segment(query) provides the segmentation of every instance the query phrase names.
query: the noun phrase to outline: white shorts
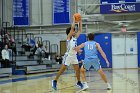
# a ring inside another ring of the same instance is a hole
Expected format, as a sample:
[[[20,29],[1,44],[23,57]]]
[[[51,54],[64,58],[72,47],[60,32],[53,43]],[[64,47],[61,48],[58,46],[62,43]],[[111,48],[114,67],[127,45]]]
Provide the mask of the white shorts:
[[[63,60],[63,64],[67,66],[69,66],[70,64],[74,65],[72,64],[78,64],[77,56],[76,55],[70,56],[67,54],[65,54]]]

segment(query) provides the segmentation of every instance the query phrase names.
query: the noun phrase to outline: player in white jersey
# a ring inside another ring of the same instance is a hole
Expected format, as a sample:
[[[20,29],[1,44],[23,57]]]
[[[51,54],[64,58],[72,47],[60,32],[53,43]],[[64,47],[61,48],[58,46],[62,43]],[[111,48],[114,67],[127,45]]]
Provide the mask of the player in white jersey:
[[[61,67],[54,80],[52,80],[52,88],[55,90],[57,90],[57,81],[61,74],[66,70],[67,66],[70,66],[68,65],[72,64],[76,73],[77,80],[78,82],[77,81],[77,86],[79,86],[82,90],[83,86],[83,85],[80,80],[80,71],[77,58],[77,54],[76,56],[77,52],[73,49],[77,46],[77,39],[82,31],[82,22],[80,19],[79,24],[78,32],[76,34],[75,29],[75,22],[76,24],[74,16],[73,18],[73,22],[71,26],[72,27],[70,27],[66,29],[67,39],[67,51],[64,56],[63,61],[63,63]]]

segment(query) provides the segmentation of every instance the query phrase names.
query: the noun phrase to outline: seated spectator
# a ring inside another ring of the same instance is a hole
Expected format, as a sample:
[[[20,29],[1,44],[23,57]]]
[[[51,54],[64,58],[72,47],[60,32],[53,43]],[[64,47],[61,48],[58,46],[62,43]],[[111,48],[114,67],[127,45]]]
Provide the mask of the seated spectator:
[[[38,44],[38,46],[35,52],[35,55],[40,56],[42,56],[42,53],[44,53],[43,46],[42,44]]]
[[[35,40],[31,38],[26,37],[24,41],[23,42],[22,48],[26,49],[24,50],[26,51],[30,51],[30,49],[35,47]]]
[[[11,50],[16,54],[17,54],[16,51],[16,43],[12,42],[9,48],[9,49],[13,49]]]
[[[13,49],[11,50],[16,54],[17,54],[16,51],[16,44],[14,39],[9,33],[9,49]]]
[[[42,58],[43,52],[44,52],[42,47],[43,45],[42,44],[38,44],[38,48],[36,49],[35,54],[37,56],[39,64],[42,62]]]
[[[50,55],[49,50],[47,45],[46,45],[42,47],[44,51],[45,54],[45,58],[48,58],[48,60]]]
[[[56,55],[55,59],[57,63],[58,62],[60,64],[62,64],[62,57],[60,55]]]
[[[5,69],[6,68],[10,67],[9,56],[10,58],[9,54],[8,45],[5,45],[5,47],[2,51],[1,54],[2,52],[2,61],[3,59],[2,64]]]
[[[33,53],[29,53],[31,54],[27,57],[31,58],[34,57],[36,51],[38,47],[38,44],[34,45],[36,46],[30,51]]]
[[[31,50],[33,53],[34,56],[35,54],[35,53],[38,47],[38,44],[36,44],[34,48]]]

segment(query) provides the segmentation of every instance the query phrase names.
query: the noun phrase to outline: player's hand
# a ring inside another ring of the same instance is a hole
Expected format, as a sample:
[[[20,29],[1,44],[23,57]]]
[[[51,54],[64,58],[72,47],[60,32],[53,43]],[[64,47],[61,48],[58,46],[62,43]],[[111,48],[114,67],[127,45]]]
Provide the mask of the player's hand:
[[[76,47],[73,49],[78,52],[80,50],[78,49],[80,48]]]
[[[73,21],[75,24],[75,17],[73,15]]]
[[[106,62],[108,68],[109,66],[111,64],[107,61]]]

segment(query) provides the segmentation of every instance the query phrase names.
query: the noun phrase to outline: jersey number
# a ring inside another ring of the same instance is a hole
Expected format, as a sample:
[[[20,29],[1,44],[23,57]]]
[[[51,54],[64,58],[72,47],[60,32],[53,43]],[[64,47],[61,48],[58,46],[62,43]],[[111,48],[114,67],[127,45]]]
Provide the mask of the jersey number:
[[[92,44],[88,44],[88,50],[93,50],[93,45]]]

